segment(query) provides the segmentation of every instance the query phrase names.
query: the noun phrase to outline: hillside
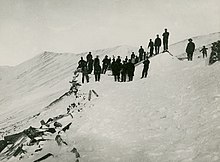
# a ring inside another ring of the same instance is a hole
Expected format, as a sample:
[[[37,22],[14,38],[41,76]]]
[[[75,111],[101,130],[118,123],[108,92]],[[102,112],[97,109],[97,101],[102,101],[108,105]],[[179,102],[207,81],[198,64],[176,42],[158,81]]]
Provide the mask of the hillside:
[[[143,65],[136,66],[134,81],[123,83],[114,82],[109,70],[107,75],[101,75],[101,82],[94,82],[94,78],[91,74],[91,82],[80,87],[77,98],[73,95],[69,95],[47,109],[43,108],[56,99],[69,89],[70,86],[68,82],[72,78],[74,69],[76,68],[78,59],[86,53],[76,55],[70,54],[58,54],[47,52],[32,59],[18,66],[12,70],[12,75],[6,81],[2,80],[0,85],[1,93],[0,106],[1,110],[0,119],[0,131],[2,136],[21,131],[31,126],[39,127],[41,119],[47,121],[48,119],[62,114],[66,114],[67,107],[74,102],[77,106],[72,110],[73,119],[69,114],[67,117],[57,120],[64,126],[71,122],[72,124],[66,132],[61,131],[60,135],[67,144],[58,145],[54,140],[57,133],[53,134],[47,134],[44,138],[49,140],[40,142],[38,145],[29,146],[25,145],[24,148],[27,152],[18,160],[18,157],[12,157],[9,161],[22,161],[26,162],[33,161],[49,153],[54,155],[48,158],[44,161],[54,162],[64,161],[68,162],[72,161],[89,162],[125,162],[129,161],[134,162],[152,162],[159,161],[168,162],[173,161],[192,162],[216,162],[220,160],[220,141],[219,137],[220,109],[220,87],[219,83],[220,77],[220,64],[218,62],[211,66],[206,65],[207,60],[196,57],[193,62],[181,61],[175,57],[180,55],[184,44],[185,49],[185,41],[175,44],[169,49],[172,50],[173,57],[167,53],[160,54],[150,59],[151,61],[148,78],[144,79],[140,79]],[[124,56],[129,55],[134,48],[126,46],[120,46],[103,50],[91,51],[95,55],[100,55],[101,58],[107,55],[119,55]],[[201,41],[201,46],[210,44],[212,39],[215,41],[217,35],[204,37],[198,37],[197,42]],[[98,93],[98,97],[93,94],[90,101],[88,100],[89,90],[93,90]],[[80,154],[80,158],[76,158],[71,150],[76,147]],[[81,74],[77,79],[80,83]],[[35,151],[40,148],[39,152]]]

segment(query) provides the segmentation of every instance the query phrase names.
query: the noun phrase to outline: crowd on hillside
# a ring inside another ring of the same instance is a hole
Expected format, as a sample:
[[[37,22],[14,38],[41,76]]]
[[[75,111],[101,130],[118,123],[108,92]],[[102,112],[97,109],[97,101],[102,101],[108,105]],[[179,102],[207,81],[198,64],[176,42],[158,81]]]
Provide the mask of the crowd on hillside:
[[[135,72],[135,64],[139,63],[143,63],[144,64],[142,72],[141,78],[146,78],[148,73],[149,65],[150,63],[149,58],[154,56],[160,53],[160,48],[163,42],[163,52],[169,52],[168,49],[168,45],[169,33],[166,28],[164,32],[162,35],[163,39],[160,38],[158,33],[156,36],[155,40],[150,39],[147,47],[147,51],[149,48],[149,52],[145,51],[143,47],[141,45],[138,51],[137,50],[138,54],[137,56],[133,51],[130,56],[131,57],[126,56],[122,61],[122,57],[120,55],[116,57],[113,55],[112,59],[107,54],[101,62],[98,55],[93,60],[93,56],[91,52],[88,53],[85,60],[82,56],[81,59],[78,63],[78,67],[77,68],[81,70],[82,74],[82,83],[86,82],[85,81],[89,82],[89,75],[93,72],[95,76],[95,81],[99,83],[101,76],[101,74],[106,74],[106,70],[111,70],[113,75],[116,82],[120,82],[133,81],[133,77]],[[219,52],[220,48],[220,41],[216,42],[214,42],[211,47],[212,51],[210,55],[210,60],[209,64],[211,64],[218,60],[220,60],[220,56]],[[188,61],[192,61],[193,59],[193,54],[195,50],[195,44],[191,38],[190,38],[188,43],[186,47],[186,52]],[[202,51],[203,58],[207,58],[207,53],[208,47],[207,49],[204,45],[200,51],[201,53]]]
[[[82,83],[86,82],[85,81],[89,82],[89,75],[93,72],[95,76],[95,81],[100,81],[101,75],[102,74],[106,74],[106,70],[111,70],[113,75],[116,82],[120,82],[133,81],[133,78],[135,70],[135,64],[142,62],[144,65],[142,72],[142,77],[140,78],[146,78],[147,76],[150,62],[148,58],[158,54],[160,53],[160,49],[162,42],[161,37],[160,39],[159,34],[157,34],[154,43],[151,38],[148,44],[147,49],[149,49],[149,54],[141,45],[139,50],[138,51],[138,55],[136,55],[133,51],[130,56],[130,57],[126,56],[122,61],[122,56],[117,56],[117,59],[114,55],[111,59],[107,54],[102,61],[102,65],[101,67],[101,62],[99,58],[99,56],[97,56],[93,59],[92,53],[90,51],[87,55],[85,61],[83,57],[80,58],[82,59],[78,62],[78,66],[77,68],[81,70],[82,74]],[[163,42],[164,52],[169,50],[168,49],[168,43],[169,33],[166,28],[163,34],[162,33],[163,38]]]

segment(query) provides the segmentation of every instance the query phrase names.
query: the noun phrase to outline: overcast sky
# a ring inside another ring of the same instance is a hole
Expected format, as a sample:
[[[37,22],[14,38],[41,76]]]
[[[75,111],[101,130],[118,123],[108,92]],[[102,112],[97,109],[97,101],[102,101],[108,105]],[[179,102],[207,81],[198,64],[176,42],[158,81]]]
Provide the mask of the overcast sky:
[[[170,42],[173,43],[189,37],[220,31],[220,0],[0,0],[0,65],[16,65],[45,51],[66,52],[78,53],[95,49],[111,47],[119,45],[147,46],[149,38],[154,38],[156,34],[162,34],[166,27],[170,33]]]

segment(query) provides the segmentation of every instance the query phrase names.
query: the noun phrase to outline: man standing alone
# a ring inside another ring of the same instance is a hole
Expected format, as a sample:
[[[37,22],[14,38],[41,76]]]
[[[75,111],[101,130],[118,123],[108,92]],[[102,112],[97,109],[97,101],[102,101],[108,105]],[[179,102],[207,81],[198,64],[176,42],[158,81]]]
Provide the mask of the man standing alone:
[[[159,54],[159,50],[161,45],[161,39],[160,39],[158,34],[157,33],[157,38],[155,40],[155,44],[154,42],[155,46],[155,54]]]
[[[192,61],[193,53],[195,49],[195,44],[193,43],[191,38],[187,40],[190,42],[187,44],[186,50],[188,61]]]
[[[163,36],[163,40],[164,52],[168,51],[168,45],[169,31],[168,33],[166,28],[165,31],[162,36]]]

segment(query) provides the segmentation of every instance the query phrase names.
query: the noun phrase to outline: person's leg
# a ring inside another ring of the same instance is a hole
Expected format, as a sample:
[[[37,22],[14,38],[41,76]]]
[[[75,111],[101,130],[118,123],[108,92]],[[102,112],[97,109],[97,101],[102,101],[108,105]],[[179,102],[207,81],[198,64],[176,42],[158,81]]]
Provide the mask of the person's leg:
[[[89,81],[89,75],[87,73],[86,76],[87,84]]]
[[[145,72],[145,79],[147,77],[148,71],[147,69]]]
[[[142,75],[141,79],[142,78],[145,76],[145,72],[143,68]]]
[[[95,74],[95,82],[99,81],[98,80],[98,74]]]
[[[99,72],[98,77],[98,81],[100,81],[101,74]]]
[[[85,77],[84,73],[82,73],[82,83],[84,83],[84,77]]]

